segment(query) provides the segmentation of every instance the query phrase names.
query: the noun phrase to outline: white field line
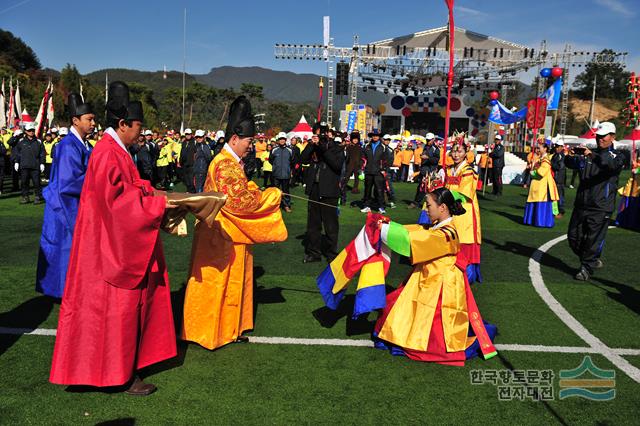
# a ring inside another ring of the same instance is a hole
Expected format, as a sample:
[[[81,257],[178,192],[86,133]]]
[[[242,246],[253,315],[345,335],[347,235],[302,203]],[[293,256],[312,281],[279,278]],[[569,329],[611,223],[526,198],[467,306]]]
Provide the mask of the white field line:
[[[275,337],[253,336],[249,336],[249,343],[262,344],[286,345],[323,346],[366,347],[373,348],[373,342],[366,339],[347,339],[313,338]],[[600,354],[597,349],[586,347],[549,346],[539,345],[503,344],[495,344],[497,350],[504,351],[529,352],[562,353],[587,353]],[[55,336],[57,330],[53,329],[36,329],[14,328],[0,327],[0,334],[21,335],[34,335]],[[610,350],[620,355],[640,355],[640,349],[634,349],[620,348]]]
[[[591,333],[579,322],[555,299],[546,286],[542,278],[540,265],[540,261],[543,255],[556,244],[567,239],[567,235],[563,235],[551,240],[539,247],[529,260],[529,273],[534,288],[541,298],[556,315],[576,334],[585,341],[593,353],[600,354],[607,358],[609,361],[635,381],[640,384],[640,369],[639,369],[620,356],[627,354],[618,352],[614,349],[610,348],[599,339]]]

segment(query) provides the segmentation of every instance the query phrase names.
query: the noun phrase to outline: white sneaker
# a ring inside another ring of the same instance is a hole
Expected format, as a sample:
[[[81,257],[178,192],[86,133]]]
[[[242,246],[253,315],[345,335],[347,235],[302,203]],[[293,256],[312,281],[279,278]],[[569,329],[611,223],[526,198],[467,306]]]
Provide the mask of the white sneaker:
[[[390,202],[389,205],[389,207],[393,209],[397,207],[396,206],[394,202]]]
[[[378,211],[380,215],[381,214],[386,214],[386,213],[385,209],[381,208],[380,207]]]
[[[368,207],[364,207],[364,208],[360,210],[363,213],[367,213],[371,212],[371,209]]]

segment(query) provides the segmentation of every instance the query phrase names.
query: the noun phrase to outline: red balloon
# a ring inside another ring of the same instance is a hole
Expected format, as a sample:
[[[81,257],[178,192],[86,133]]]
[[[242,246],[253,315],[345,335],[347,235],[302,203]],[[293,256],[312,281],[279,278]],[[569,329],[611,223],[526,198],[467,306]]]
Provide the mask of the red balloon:
[[[551,74],[554,78],[558,78],[562,76],[563,72],[563,68],[559,67],[555,67],[551,69]]]
[[[489,94],[490,99],[493,100],[497,100],[500,96],[499,92],[497,91],[491,91]]]

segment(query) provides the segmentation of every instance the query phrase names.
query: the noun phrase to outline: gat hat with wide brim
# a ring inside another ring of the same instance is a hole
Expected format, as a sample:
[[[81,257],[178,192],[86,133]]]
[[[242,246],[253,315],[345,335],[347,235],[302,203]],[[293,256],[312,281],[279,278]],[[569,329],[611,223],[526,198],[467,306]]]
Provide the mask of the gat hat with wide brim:
[[[79,117],[85,114],[94,114],[91,104],[84,102],[81,96],[77,93],[70,93],[68,96],[68,105],[69,115],[72,117]]]
[[[250,102],[245,96],[238,96],[230,106],[227,127],[225,133],[230,139],[234,134],[242,138],[255,136],[256,132],[254,119]]]
[[[137,101],[130,101],[129,96],[129,88],[126,83],[119,81],[110,83],[108,91],[108,100],[106,108],[107,112],[107,121],[115,120],[138,121],[144,121],[143,108],[141,102]]]

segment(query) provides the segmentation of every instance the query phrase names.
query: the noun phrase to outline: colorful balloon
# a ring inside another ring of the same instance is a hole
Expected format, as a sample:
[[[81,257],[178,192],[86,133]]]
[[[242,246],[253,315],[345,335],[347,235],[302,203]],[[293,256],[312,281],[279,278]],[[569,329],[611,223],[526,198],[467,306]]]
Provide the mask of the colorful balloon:
[[[491,91],[489,94],[489,96],[491,100],[495,100],[499,99],[500,95],[498,91]]]
[[[551,76],[552,74],[552,70],[549,68],[543,68],[540,73],[540,76],[544,78],[547,78]]]
[[[559,67],[553,67],[551,71],[551,75],[555,78],[558,78],[562,76],[563,74],[563,68]]]
[[[498,104],[498,100],[497,99],[494,99],[490,100],[489,104],[490,106],[494,106]]]

